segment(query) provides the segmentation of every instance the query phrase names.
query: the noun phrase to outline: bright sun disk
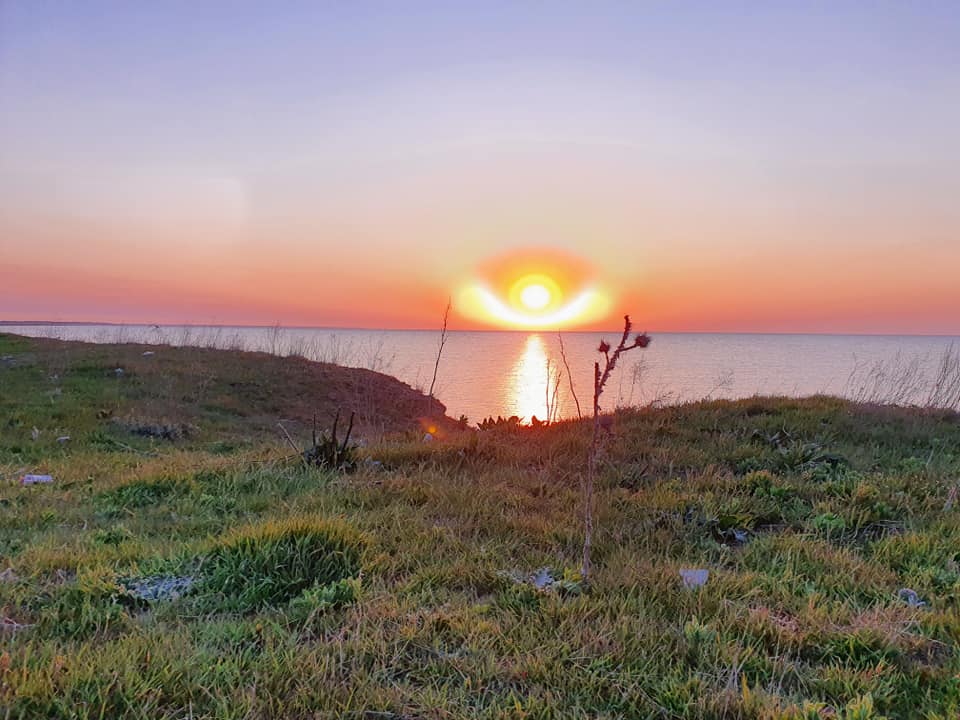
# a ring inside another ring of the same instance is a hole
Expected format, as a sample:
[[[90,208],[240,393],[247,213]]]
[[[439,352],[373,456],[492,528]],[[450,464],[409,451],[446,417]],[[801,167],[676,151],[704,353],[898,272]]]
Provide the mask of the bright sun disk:
[[[521,302],[525,308],[536,311],[541,310],[547,306],[551,299],[551,293],[544,285],[535,283],[526,286],[522,291],[520,297]]]

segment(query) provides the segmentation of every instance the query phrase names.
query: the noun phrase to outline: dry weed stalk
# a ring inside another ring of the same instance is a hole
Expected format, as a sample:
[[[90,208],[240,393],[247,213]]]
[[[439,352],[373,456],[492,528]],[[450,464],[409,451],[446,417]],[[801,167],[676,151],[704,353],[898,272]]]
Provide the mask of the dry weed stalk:
[[[448,320],[452,303],[449,298],[444,313],[439,342],[432,379],[427,398],[434,399],[434,389],[437,377],[439,364],[447,336]]]
[[[547,358],[546,365],[546,377],[545,392],[546,424],[551,424],[557,421],[559,413],[559,388],[563,375],[563,370],[558,370],[555,375],[552,370],[552,361]],[[532,422],[533,426],[537,424],[535,415]]]
[[[593,427],[593,434],[589,452],[587,472],[584,478],[583,488],[584,502],[583,510],[584,516],[584,540],[581,573],[584,582],[588,582],[591,570],[591,554],[593,530],[593,520],[594,490],[597,460],[600,447],[601,420],[600,411],[600,398],[604,388],[621,355],[634,349],[648,347],[651,338],[645,333],[636,334],[631,344],[629,341],[632,325],[629,315],[624,315],[624,329],[619,343],[614,349],[603,339],[597,349],[604,357],[604,365],[602,371],[599,360],[594,366]]]
[[[573,397],[577,410],[578,419],[582,419],[581,407],[575,390],[573,378],[565,352],[565,349],[562,335],[558,329],[558,336],[561,358],[566,370],[571,396]]]

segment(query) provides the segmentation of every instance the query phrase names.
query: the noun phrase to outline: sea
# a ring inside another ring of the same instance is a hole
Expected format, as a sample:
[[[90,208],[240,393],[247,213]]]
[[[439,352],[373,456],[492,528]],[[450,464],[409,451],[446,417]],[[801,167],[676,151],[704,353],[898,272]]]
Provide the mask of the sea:
[[[441,339],[441,331],[268,327],[44,324],[4,326],[0,331],[36,336],[107,343],[129,342],[176,346],[198,346],[259,351],[369,369],[396,377],[419,390],[432,393],[446,405],[449,415],[475,423],[489,417],[518,417],[525,422],[569,418],[592,413],[594,363],[605,359],[597,350],[602,339],[617,345],[619,332],[448,331]],[[860,401],[960,408],[960,337],[787,334],[652,333],[650,346],[623,354],[603,390],[600,403],[605,411],[620,407],[680,404],[706,399],[831,394]]]

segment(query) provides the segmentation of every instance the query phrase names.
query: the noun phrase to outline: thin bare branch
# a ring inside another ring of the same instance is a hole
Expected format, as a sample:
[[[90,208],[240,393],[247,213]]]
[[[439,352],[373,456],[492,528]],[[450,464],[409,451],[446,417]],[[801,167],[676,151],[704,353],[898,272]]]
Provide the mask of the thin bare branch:
[[[281,431],[284,437],[288,443],[297,453],[299,455],[303,458],[302,452],[296,444],[282,423],[278,422],[277,425]]]

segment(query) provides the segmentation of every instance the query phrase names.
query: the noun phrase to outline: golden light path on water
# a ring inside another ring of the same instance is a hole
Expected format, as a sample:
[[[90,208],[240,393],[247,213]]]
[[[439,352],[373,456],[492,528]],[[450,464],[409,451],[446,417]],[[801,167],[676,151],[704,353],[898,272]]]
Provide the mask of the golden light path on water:
[[[504,399],[503,406],[508,409],[508,415],[517,415],[525,423],[530,423],[533,416],[543,420],[547,417],[548,367],[548,357],[541,337],[537,334],[531,334],[527,338],[523,352],[517,360],[512,370],[512,376],[507,395]]]

